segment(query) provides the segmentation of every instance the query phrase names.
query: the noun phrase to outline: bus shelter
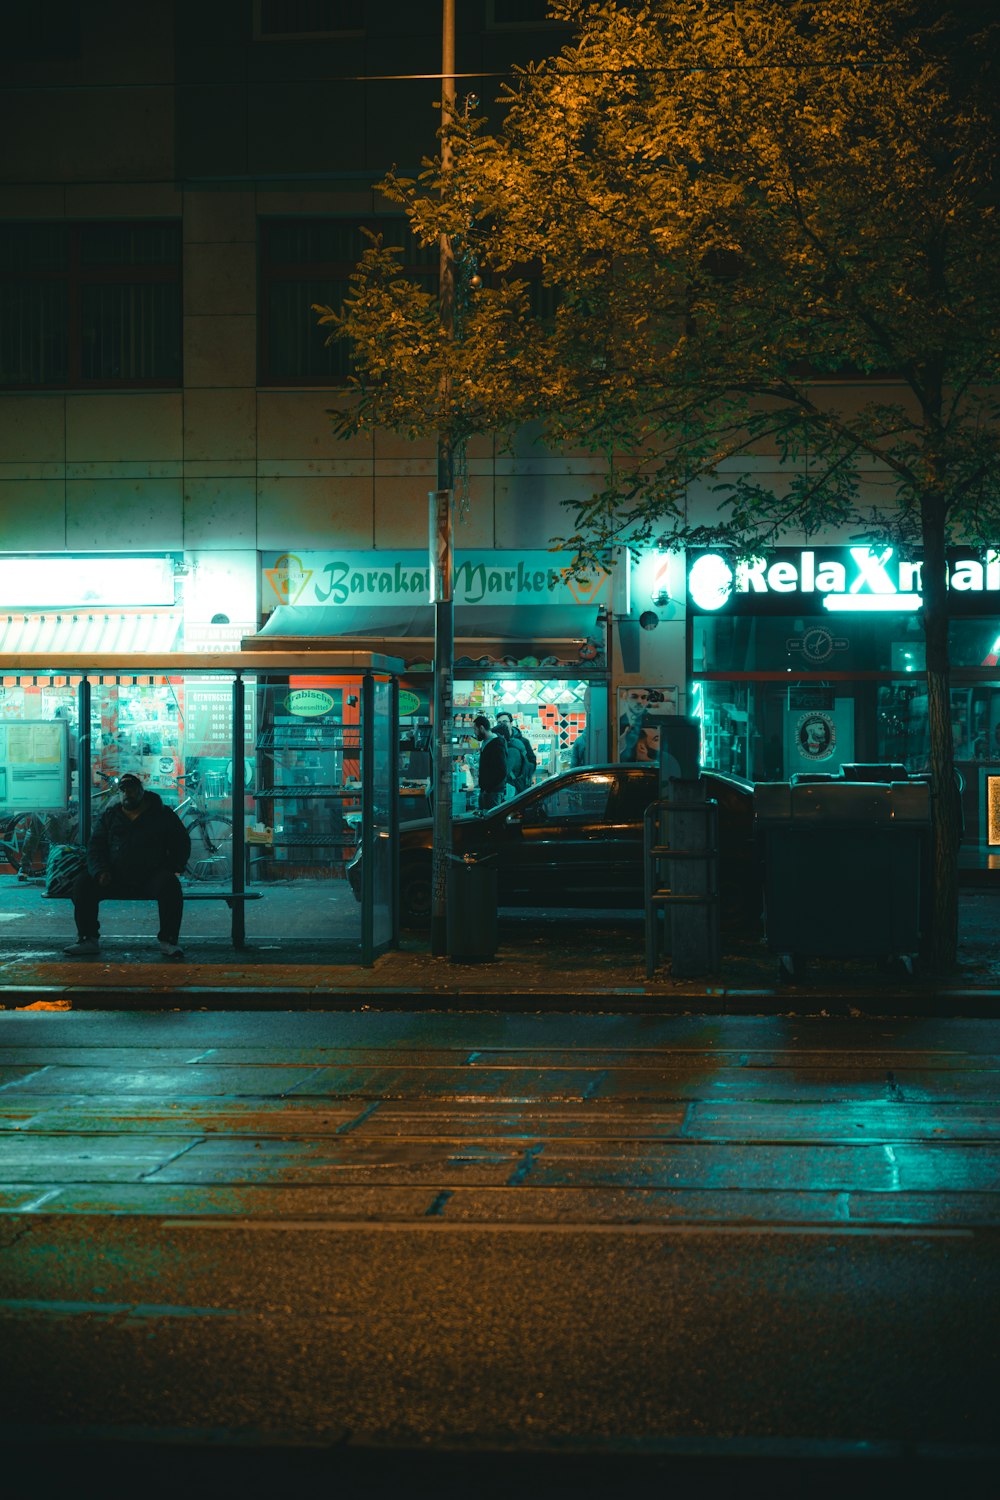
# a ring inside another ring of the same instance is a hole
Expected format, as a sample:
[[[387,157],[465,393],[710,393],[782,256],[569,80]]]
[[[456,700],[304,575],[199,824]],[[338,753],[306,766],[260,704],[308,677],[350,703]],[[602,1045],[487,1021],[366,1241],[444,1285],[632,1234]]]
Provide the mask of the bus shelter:
[[[16,655],[0,657],[0,818],[12,841],[16,830],[32,829],[33,868],[0,870],[0,886],[20,875],[42,886],[45,866],[38,852],[56,844],[84,846],[123,773],[130,770],[179,814],[192,839],[191,859],[184,874],[186,946],[197,948],[199,935],[217,934],[227,915],[231,944],[272,947],[282,957],[372,963],[379,953],[397,945],[398,673],[403,664],[374,652],[307,652],[198,655]],[[150,918],[123,901],[101,928],[127,933]]]

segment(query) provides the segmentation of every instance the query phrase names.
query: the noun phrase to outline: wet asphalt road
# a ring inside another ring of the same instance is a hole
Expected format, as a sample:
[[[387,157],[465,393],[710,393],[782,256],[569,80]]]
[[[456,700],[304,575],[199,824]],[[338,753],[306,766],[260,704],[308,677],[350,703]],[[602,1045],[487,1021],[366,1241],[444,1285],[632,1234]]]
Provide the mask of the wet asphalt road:
[[[381,1228],[281,1222],[244,1227],[116,1218],[74,1222],[43,1217],[4,1258],[4,1420],[214,1430],[250,1430],[306,1440],[432,1441],[723,1437],[974,1444],[994,1439],[1000,1375],[995,1335],[1000,1279],[996,1234],[964,1231],[855,1232],[643,1227],[639,1229]]]
[[[5,1438],[36,1449],[131,1435],[167,1474],[186,1442],[317,1468],[368,1477],[397,1456],[503,1449],[477,1476],[523,1487],[513,1469],[535,1446],[562,1451],[564,1479],[577,1463],[574,1493],[589,1493],[607,1463],[688,1462],[699,1445],[719,1466],[729,1454],[780,1450],[788,1463],[826,1452],[913,1467],[996,1453],[1000,1287],[1000,1078],[996,1023],[542,1016],[202,1015],[0,1015],[0,1420]],[[565,1453],[596,1450],[594,1467]]]

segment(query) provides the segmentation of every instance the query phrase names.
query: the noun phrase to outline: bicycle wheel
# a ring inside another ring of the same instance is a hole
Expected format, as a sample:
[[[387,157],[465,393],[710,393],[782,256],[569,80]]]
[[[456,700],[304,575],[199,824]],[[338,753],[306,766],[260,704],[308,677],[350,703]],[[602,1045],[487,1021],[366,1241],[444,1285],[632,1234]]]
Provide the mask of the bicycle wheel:
[[[217,814],[198,815],[188,826],[192,847],[186,873],[192,880],[230,884],[232,875],[232,820]]]
[[[49,838],[41,818],[34,812],[26,812],[14,821],[7,834],[6,843],[15,853],[17,862],[15,866],[20,879],[44,878],[49,845]],[[9,860],[13,865],[15,860]]]
[[[20,869],[21,857],[21,851],[12,843],[5,839],[0,841],[0,865],[9,866],[12,871],[16,872]]]

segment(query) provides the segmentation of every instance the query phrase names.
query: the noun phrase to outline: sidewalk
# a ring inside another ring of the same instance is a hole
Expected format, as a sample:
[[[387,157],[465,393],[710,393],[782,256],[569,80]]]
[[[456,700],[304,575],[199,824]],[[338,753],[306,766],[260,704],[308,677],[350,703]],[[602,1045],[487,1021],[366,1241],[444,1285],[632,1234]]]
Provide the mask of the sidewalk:
[[[504,1009],[606,1009],[612,1000],[615,1011],[731,1013],[880,1013],[946,1015],[1000,1015],[1000,904],[992,889],[961,892],[960,965],[946,981],[893,975],[871,962],[814,961],[796,985],[779,985],[776,960],[759,941],[727,942],[720,972],[701,980],[674,980],[666,962],[650,980],[645,975],[643,923],[632,916],[608,913],[523,913],[502,915],[497,956],[490,962],[462,963],[430,956],[427,940],[406,934],[399,950],[387,952],[369,969],[314,941],[272,942],[237,951],[216,937],[189,940],[186,962],[163,962],[150,938],[108,936],[99,958],[68,961],[50,935],[7,944],[0,962],[0,1008],[49,1008],[345,1008],[417,1005],[423,1008],[454,1008],[456,1000],[501,1001]]]

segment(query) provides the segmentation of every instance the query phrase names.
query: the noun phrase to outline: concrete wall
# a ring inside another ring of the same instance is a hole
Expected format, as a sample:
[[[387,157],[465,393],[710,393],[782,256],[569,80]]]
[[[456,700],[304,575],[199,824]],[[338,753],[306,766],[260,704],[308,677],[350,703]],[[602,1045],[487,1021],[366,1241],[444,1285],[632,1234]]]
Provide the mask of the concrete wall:
[[[404,146],[414,157],[433,148],[432,84],[356,86],[329,82],[335,74],[436,70],[439,44],[437,7],[383,1],[366,38],[333,43],[259,46],[252,39],[250,0],[186,0],[141,7],[127,0],[83,0],[79,57],[0,64],[0,117],[6,149],[0,220],[173,217],[183,224],[183,389],[162,391],[0,393],[0,550],[7,552],[171,551],[188,553],[202,593],[215,556],[227,601],[248,588],[258,550],[415,548],[426,545],[427,491],[434,485],[434,447],[384,434],[345,443],[334,440],[325,413],[333,393],[324,389],[269,389],[257,385],[257,221],[268,214],[369,214],[382,207],[372,183]],[[600,462],[589,454],[549,452],[525,431],[509,453],[482,437],[469,448],[469,511],[455,532],[457,547],[537,550],[573,526],[564,502],[587,497],[602,481]],[[638,634],[639,662],[624,658],[615,632],[615,677],[624,681],[684,685],[684,608],[670,602],[655,630]],[[460,6],[459,66],[502,69],[516,56],[549,50],[557,38],[485,31],[483,3]],[[690,487],[690,515],[707,516],[717,502],[704,484]],[[781,485],[777,459],[763,454],[744,461]],[[683,576],[678,561],[671,598],[683,599]]]

